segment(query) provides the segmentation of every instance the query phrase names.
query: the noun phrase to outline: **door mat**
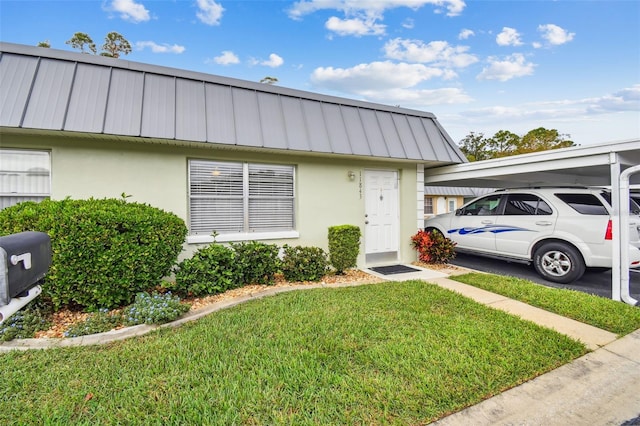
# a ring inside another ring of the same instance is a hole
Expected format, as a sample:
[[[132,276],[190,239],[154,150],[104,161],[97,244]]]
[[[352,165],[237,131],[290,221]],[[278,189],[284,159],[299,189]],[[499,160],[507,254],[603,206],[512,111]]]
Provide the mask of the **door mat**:
[[[404,265],[390,265],[388,266],[384,266],[367,268],[373,271],[385,275],[397,274],[415,272],[420,272],[420,270]]]

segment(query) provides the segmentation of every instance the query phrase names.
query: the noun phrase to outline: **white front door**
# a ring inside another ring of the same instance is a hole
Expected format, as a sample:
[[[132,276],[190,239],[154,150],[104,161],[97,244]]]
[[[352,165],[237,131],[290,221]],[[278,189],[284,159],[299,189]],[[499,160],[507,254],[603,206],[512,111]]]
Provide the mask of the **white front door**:
[[[367,254],[397,253],[399,246],[399,206],[398,171],[365,170],[365,250]]]

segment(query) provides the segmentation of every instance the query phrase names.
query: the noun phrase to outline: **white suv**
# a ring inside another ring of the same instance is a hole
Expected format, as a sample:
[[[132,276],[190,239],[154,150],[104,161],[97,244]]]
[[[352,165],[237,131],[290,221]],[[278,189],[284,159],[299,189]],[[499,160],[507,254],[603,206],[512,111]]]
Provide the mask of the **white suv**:
[[[570,283],[580,278],[587,268],[606,269],[612,267],[612,237],[610,195],[605,189],[547,187],[541,188],[507,189],[497,191],[473,200],[454,212],[439,215],[425,221],[425,230],[430,231],[436,230],[456,242],[456,251],[465,252],[527,263],[533,262],[536,270],[544,279],[559,283]],[[630,267],[635,268],[640,267],[640,207],[631,199],[631,211],[629,231],[630,241],[629,251]]]

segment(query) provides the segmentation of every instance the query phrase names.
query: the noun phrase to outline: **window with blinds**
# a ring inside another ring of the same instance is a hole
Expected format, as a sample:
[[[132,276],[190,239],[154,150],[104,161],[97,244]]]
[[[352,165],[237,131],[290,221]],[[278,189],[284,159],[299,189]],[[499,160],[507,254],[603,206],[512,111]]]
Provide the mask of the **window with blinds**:
[[[25,201],[40,201],[50,196],[51,190],[51,170],[50,153],[46,151],[0,149],[0,210]]]
[[[219,234],[273,232],[294,230],[294,167],[292,166],[190,160],[189,165],[190,231],[191,235],[209,235],[215,232]]]
[[[424,214],[433,214],[433,198],[431,197],[425,197],[424,200]]]

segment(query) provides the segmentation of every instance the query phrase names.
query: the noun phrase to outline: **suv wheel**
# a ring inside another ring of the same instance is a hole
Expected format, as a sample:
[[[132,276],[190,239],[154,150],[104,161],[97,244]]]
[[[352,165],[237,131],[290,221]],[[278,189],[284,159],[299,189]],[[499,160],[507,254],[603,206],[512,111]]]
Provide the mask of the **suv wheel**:
[[[584,273],[586,268],[583,259],[577,250],[573,247],[567,244],[559,242],[552,242],[544,244],[537,249],[534,254],[534,266],[538,274],[550,281],[565,284],[570,283],[580,278]]]

